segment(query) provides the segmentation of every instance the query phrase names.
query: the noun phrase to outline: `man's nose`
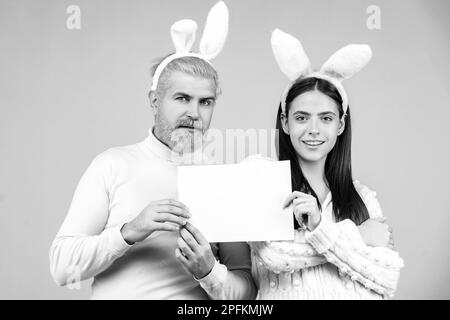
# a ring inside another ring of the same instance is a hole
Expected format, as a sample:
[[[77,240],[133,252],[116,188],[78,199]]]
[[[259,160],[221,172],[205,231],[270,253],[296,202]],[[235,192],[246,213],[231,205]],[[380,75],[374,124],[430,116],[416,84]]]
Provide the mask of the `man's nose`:
[[[199,110],[199,102],[194,100],[189,104],[189,109],[188,114],[191,118],[196,119],[198,119],[200,117]]]

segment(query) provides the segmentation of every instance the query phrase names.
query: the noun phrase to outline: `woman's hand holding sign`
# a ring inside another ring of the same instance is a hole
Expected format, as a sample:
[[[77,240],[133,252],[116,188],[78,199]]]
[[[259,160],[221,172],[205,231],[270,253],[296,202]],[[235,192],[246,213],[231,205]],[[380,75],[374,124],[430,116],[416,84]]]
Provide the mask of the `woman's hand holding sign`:
[[[311,195],[297,191],[293,191],[286,200],[284,204],[284,208],[288,207],[292,203],[293,205],[294,215],[301,226],[305,226],[304,218],[305,214],[307,217],[306,228],[312,232],[319,224],[321,220],[321,213],[318,207],[317,201],[315,197]]]

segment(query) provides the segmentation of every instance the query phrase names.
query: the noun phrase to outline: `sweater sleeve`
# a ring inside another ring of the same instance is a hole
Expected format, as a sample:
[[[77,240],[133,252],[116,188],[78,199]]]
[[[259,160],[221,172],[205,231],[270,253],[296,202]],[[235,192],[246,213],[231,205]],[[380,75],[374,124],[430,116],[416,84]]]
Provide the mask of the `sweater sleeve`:
[[[356,225],[349,219],[336,223],[329,222],[323,219],[319,225],[314,231],[306,233],[305,238],[311,245],[331,263],[337,266],[340,272],[349,276],[352,281],[358,281],[368,289],[372,290],[384,296],[388,296],[392,297],[396,289],[399,278],[400,270],[404,264],[398,253],[390,249],[383,247],[372,247],[365,245],[360,235]],[[374,192],[365,187],[358,186],[357,188],[365,203],[371,217],[381,217],[382,213]]]
[[[67,215],[50,248],[49,254],[51,274],[55,282],[61,286],[91,278],[108,268],[114,260],[123,255],[130,246],[124,240],[120,231],[122,225],[112,226],[105,229],[109,210],[108,182],[110,179],[111,165],[104,153],[94,159],[82,177],[76,189]]]
[[[256,295],[256,287],[251,272],[251,262],[249,246],[246,243],[238,242],[232,243],[221,243],[217,244],[218,248],[218,257],[220,261],[216,260],[214,267],[207,276],[199,280],[200,286],[206,291],[210,298],[217,300],[238,300],[243,299],[245,300],[254,299]]]

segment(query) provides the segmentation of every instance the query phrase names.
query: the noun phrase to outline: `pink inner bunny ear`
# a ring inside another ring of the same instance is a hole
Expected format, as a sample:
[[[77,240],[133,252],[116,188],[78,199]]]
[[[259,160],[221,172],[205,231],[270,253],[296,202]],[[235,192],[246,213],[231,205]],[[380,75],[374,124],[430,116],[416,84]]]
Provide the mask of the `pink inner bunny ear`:
[[[271,44],[274,56],[282,72],[287,76],[289,80],[293,81],[300,77],[311,73],[311,66],[310,61],[306,54],[300,41],[291,35],[276,28],[272,33],[271,40]]]
[[[171,28],[171,34],[172,40],[176,50],[176,53],[188,53],[191,49],[195,41],[195,37],[197,28],[197,25],[195,21],[186,19],[175,22]]]
[[[331,76],[336,78],[341,81],[347,79],[351,77],[358,72],[370,61],[372,56],[372,52],[370,46],[366,45],[356,44],[352,44],[342,48],[333,54],[322,66],[320,71]]]
[[[228,28],[229,14],[226,4],[222,1],[217,2],[209,12],[205,26],[204,32],[201,39],[200,44],[200,54],[204,56],[208,60],[212,59],[218,55],[222,50],[226,40],[228,32]]]

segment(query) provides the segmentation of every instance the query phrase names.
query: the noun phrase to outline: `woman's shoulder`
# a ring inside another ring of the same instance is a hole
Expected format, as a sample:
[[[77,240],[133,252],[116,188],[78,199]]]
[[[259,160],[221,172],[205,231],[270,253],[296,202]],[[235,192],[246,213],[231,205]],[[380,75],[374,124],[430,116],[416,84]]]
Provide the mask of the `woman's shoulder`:
[[[382,215],[381,209],[378,201],[376,197],[376,192],[368,187],[368,186],[363,184],[358,180],[354,180],[353,182],[356,190],[360,196],[366,206],[368,211],[371,218],[377,217],[381,217]]]
[[[366,199],[364,198],[374,197],[376,196],[376,192],[368,187],[368,186],[362,183],[358,180],[354,180],[353,183],[356,190],[361,197],[361,198]]]

